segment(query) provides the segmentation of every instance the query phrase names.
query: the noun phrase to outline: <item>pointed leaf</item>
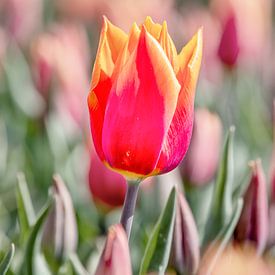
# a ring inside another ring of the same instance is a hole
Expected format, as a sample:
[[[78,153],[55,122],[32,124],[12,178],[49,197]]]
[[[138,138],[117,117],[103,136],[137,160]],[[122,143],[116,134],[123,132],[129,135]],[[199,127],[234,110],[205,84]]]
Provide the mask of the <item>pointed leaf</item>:
[[[23,173],[19,173],[17,176],[18,182],[16,190],[16,195],[18,214],[19,221],[20,227],[20,233],[22,237],[22,239],[24,239],[28,233],[35,220],[35,215],[30,195],[26,181],[25,177]]]
[[[209,214],[210,214],[206,228],[203,244],[205,245],[215,237],[221,228],[223,228],[229,221],[232,213],[233,179],[234,172],[233,147],[233,140],[235,129],[232,125],[229,130],[225,143],[223,154],[220,166],[218,171],[217,178],[214,189],[214,195],[213,193],[212,203]]]
[[[71,264],[73,268],[75,274],[78,275],[88,275],[88,273],[83,266],[77,255],[78,254],[71,254],[69,258]]]
[[[160,216],[154,228],[147,245],[142,261],[139,274],[142,275],[154,271],[159,273],[164,274],[168,264],[171,247],[175,219],[176,205],[176,192],[175,187],[173,187],[165,207]]]
[[[36,274],[34,270],[34,264],[36,253],[35,255],[36,242],[38,235],[40,229],[47,215],[52,204],[52,200],[49,200],[45,205],[41,212],[32,228],[28,239],[27,244],[25,251],[24,260],[23,265],[21,269],[21,274],[26,274],[31,275]]]
[[[13,243],[12,243],[9,250],[0,264],[0,273],[1,275],[5,275],[7,272],[9,268],[14,255],[15,249],[15,247]]]

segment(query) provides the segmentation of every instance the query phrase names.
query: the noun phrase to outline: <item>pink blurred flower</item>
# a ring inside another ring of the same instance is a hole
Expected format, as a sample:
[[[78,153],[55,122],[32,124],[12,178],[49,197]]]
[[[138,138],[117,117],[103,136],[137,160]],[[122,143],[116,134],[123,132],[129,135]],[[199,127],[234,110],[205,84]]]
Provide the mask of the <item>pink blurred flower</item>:
[[[12,37],[16,39],[19,43],[26,44],[39,28],[41,24],[42,14],[42,0],[4,0],[2,8],[3,17],[5,18],[4,23],[8,31]]]
[[[89,154],[91,155],[89,173],[89,187],[93,198],[97,206],[104,211],[108,211],[116,207],[122,206],[123,204],[127,187],[126,181],[124,177],[117,173],[112,171],[105,166],[100,160],[94,150]]]
[[[33,64],[35,75],[36,84],[42,93],[47,93],[50,82],[54,77],[54,89],[53,101],[59,114],[65,121],[69,118],[79,126],[83,126],[86,122],[87,115],[86,100],[86,95],[89,88],[88,64],[90,60],[89,53],[89,48],[88,41],[85,30],[80,25],[62,24],[53,27],[51,32],[42,34],[33,42],[32,49]]]
[[[220,59],[225,65],[229,67],[233,67],[236,64],[239,53],[239,40],[237,32],[236,21],[235,17],[234,15],[230,15],[226,21],[224,27],[223,25],[223,30],[218,50],[218,55]]]
[[[239,56],[241,64],[248,66],[259,66],[259,64],[263,64],[263,61],[269,51],[270,44],[272,20],[271,13],[271,0],[241,0],[243,1],[235,0],[211,0],[210,7],[213,13],[218,18],[221,25],[224,25],[230,16],[234,15],[237,30],[240,50],[240,54]]]
[[[222,139],[222,124],[220,119],[217,114],[211,113],[206,109],[197,109],[195,112],[195,119],[193,133],[190,146],[185,158],[180,166],[180,170],[183,177],[185,179],[192,184],[199,186],[209,182],[214,176],[216,171],[219,159],[221,145]]]
[[[125,232],[123,228],[120,224],[112,226],[109,230],[106,243],[97,268],[95,274],[96,275],[132,275],[130,255],[129,251],[128,240]]]
[[[258,254],[262,254],[265,248],[268,236],[268,202],[266,186],[266,182],[264,174],[260,160],[250,162],[251,170],[251,179],[247,190],[244,197],[244,204],[242,212],[239,221],[235,230],[234,237],[236,241],[241,242],[252,242],[255,246]]]

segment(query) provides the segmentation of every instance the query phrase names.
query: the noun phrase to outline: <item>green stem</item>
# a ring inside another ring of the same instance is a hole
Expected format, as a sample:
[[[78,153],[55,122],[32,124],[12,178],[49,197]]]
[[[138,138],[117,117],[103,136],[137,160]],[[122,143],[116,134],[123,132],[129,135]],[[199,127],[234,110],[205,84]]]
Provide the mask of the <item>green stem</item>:
[[[124,228],[126,232],[128,239],[130,238],[131,229],[133,220],[136,202],[139,188],[139,185],[140,181],[127,181],[128,185],[127,187],[127,191],[124,203],[121,217],[120,222]]]

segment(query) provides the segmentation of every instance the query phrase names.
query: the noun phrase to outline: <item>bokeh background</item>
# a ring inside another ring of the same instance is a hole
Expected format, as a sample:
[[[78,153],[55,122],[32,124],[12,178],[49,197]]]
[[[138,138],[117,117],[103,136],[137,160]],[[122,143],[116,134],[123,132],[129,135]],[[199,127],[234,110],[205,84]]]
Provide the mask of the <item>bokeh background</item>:
[[[17,241],[19,231],[15,190],[18,172],[24,173],[35,209],[39,210],[46,200],[53,174],[57,173],[61,175],[71,194],[77,217],[78,231],[78,256],[89,270],[94,270],[108,225],[118,221],[126,187],[123,179],[107,170],[98,160],[93,148],[89,125],[89,116],[86,100],[89,90],[90,79],[102,23],[102,15],[106,15],[111,22],[128,32],[133,22],[141,24],[149,14],[155,22],[167,21],[169,32],[179,52],[200,26],[204,28],[204,52],[195,105],[197,110],[195,128],[198,145],[193,147],[193,156],[188,156],[186,161],[192,162],[183,166],[180,173],[173,174],[173,180],[167,176],[159,177],[157,185],[152,179],[142,185],[132,239],[132,257],[134,270],[136,270],[150,231],[164,204],[170,181],[176,180],[181,182],[183,177],[197,185],[210,185],[214,178],[225,134],[231,125],[235,125],[234,161],[235,165],[234,184],[238,185],[247,180],[249,173],[248,160],[261,158],[270,191],[272,172],[273,124],[272,114],[275,91],[274,10],[272,0],[211,0],[207,1],[153,0],[0,0],[0,7],[0,251],[10,240]]]

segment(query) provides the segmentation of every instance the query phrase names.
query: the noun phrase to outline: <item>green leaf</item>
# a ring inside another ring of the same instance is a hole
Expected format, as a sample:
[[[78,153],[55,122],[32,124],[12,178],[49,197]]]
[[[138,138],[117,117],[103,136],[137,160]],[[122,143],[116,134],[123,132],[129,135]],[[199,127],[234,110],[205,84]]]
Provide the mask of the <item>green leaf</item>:
[[[31,230],[27,243],[24,256],[24,260],[23,265],[21,269],[21,274],[25,274],[30,275],[36,274],[34,270],[35,253],[36,243],[39,231],[47,215],[52,204],[52,200],[50,199],[45,205],[37,219]]]
[[[0,264],[0,273],[1,275],[5,275],[7,272],[9,268],[14,255],[15,249],[15,247],[13,243],[12,243],[9,250]]]
[[[71,254],[69,258],[71,264],[73,268],[76,275],[87,275],[90,274],[86,271],[81,262],[79,259],[77,254]]]
[[[222,159],[218,172],[213,195],[212,202],[209,214],[210,214],[206,228],[203,244],[206,245],[209,241],[213,240],[218,233],[220,229],[224,227],[229,222],[232,212],[233,203],[232,201],[234,168],[233,151],[233,140],[235,129],[232,125],[229,130],[225,143],[224,148]]]
[[[141,275],[154,271],[160,274],[164,274],[168,264],[171,247],[172,241],[175,218],[176,206],[176,192],[175,187],[173,187],[165,207],[160,216],[154,228],[147,245],[142,261],[139,274]]]
[[[33,83],[29,65],[24,55],[20,49],[15,43],[10,43],[8,53],[6,57],[3,61],[3,68],[6,75],[7,83],[9,87],[12,97],[14,101],[23,112],[28,116],[34,118],[39,117],[43,112],[46,106],[44,100],[35,87]]]
[[[19,221],[20,227],[20,233],[22,237],[22,240],[24,240],[29,232],[29,231],[35,220],[35,214],[32,203],[25,177],[23,173],[19,173],[17,176],[18,180],[18,182],[16,190],[16,195],[18,214]]]
[[[207,275],[211,275],[213,271],[213,269],[218,259],[222,253],[229,242],[239,220],[243,206],[243,199],[239,198],[236,204],[235,208],[233,212],[230,220],[228,224],[223,228],[215,239],[212,243],[208,250],[208,252],[212,255],[211,250],[215,251],[215,254],[211,257],[211,262],[208,266],[208,270],[203,274]]]

